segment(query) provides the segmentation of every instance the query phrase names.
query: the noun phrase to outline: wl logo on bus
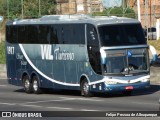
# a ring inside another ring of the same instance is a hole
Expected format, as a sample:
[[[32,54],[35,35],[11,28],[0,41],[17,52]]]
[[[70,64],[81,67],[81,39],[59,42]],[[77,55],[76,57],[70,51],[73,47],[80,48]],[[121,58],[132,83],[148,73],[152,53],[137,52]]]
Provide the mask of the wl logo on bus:
[[[54,54],[52,54],[52,46],[50,45],[41,45],[41,50],[42,60],[46,60],[44,59],[49,60],[55,60],[53,59],[58,60],[74,60],[74,53],[68,52],[64,50],[65,51],[61,51],[60,47],[54,50]]]
[[[51,46],[52,47],[51,45],[41,45],[41,50],[42,60],[46,59],[47,60],[53,60],[53,56],[51,52],[52,52]]]

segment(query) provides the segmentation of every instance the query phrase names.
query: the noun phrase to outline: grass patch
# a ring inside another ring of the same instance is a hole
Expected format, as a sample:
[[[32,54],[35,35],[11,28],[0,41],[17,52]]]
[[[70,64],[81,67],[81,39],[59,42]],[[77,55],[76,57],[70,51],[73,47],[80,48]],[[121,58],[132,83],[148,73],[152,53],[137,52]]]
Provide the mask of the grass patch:
[[[0,64],[5,64],[6,63],[5,52],[5,42],[3,41],[1,42],[0,43]]]

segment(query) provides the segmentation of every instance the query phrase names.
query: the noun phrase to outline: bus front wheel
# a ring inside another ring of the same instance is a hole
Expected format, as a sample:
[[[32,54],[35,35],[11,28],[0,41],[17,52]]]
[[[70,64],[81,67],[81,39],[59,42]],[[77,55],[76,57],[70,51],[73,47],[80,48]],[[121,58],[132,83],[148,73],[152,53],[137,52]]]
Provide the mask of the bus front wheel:
[[[88,82],[85,78],[81,83],[81,95],[86,96],[84,97],[89,97],[93,95],[91,94]]]
[[[32,89],[32,83],[31,83],[28,75],[27,75],[23,77],[23,86],[26,93],[32,93],[33,92]]]
[[[40,94],[41,92],[40,86],[39,85],[39,81],[37,77],[35,75],[32,80],[33,84],[32,83],[33,87],[32,85],[33,91],[35,94]]]

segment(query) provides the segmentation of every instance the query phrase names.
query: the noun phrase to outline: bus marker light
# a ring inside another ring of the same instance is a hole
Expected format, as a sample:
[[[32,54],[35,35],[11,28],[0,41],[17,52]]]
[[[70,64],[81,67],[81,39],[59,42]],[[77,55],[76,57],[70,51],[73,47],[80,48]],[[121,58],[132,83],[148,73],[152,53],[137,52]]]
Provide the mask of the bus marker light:
[[[134,89],[133,86],[126,86],[125,89],[128,90],[133,90]]]
[[[93,88],[96,88],[96,85],[94,83]]]

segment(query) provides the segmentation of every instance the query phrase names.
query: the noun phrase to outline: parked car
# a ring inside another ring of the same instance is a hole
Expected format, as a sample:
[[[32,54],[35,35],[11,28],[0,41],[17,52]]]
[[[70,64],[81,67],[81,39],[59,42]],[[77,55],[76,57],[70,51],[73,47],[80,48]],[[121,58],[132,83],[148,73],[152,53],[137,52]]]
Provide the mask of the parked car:
[[[152,28],[148,28],[148,39],[151,40],[156,40],[157,36],[156,29],[155,27],[150,27]]]
[[[143,28],[144,33],[145,37],[146,41],[147,39],[147,29]]]

